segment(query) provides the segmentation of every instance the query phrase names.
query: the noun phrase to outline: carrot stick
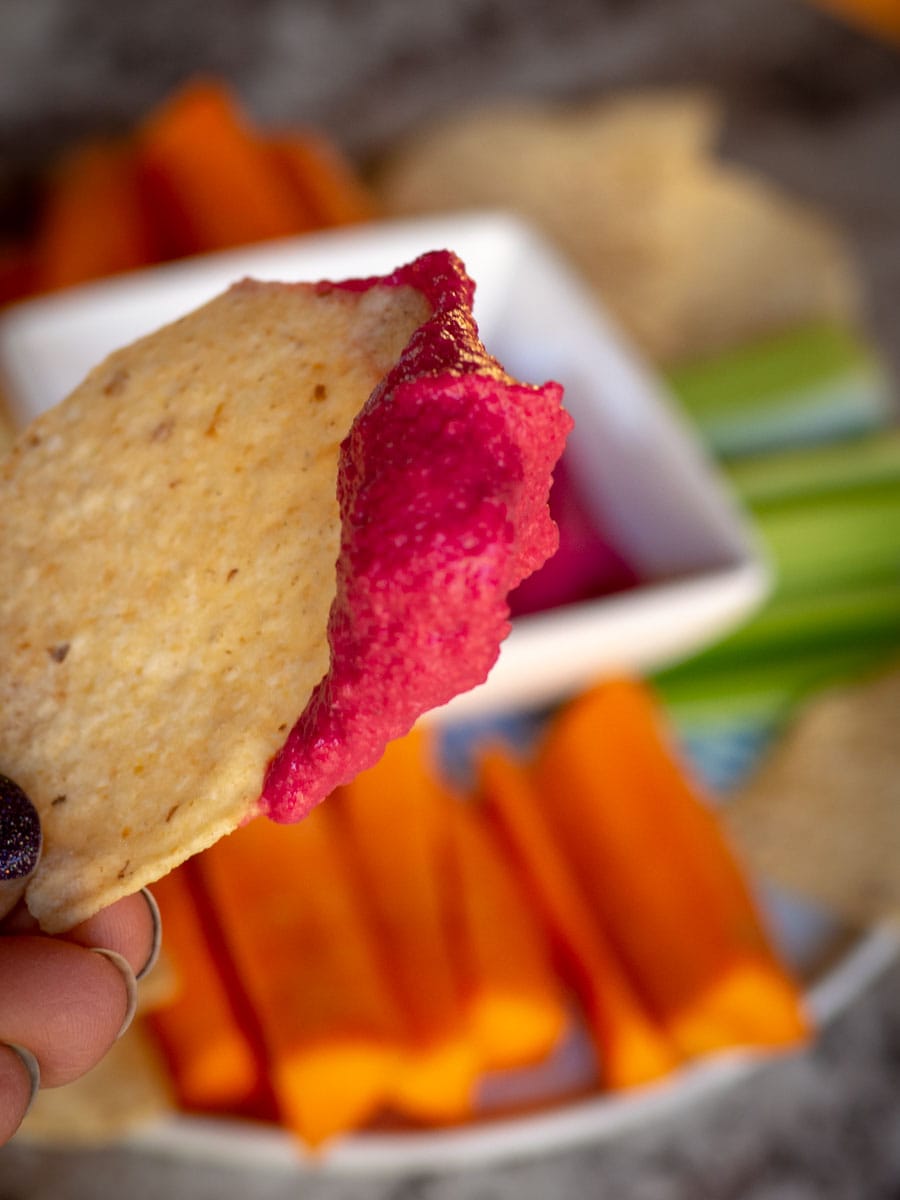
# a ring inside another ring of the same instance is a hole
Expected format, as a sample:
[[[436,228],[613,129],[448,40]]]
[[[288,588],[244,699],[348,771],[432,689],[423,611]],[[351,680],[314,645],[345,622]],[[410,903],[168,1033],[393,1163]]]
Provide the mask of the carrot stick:
[[[140,189],[132,148],[124,142],[91,141],[73,150],[63,159],[49,188],[47,200],[36,234],[34,283],[37,290],[52,290],[145,266],[156,258],[156,247]]]
[[[866,31],[886,38],[896,44],[900,44],[900,13],[895,0],[819,0],[821,6],[852,24]]]
[[[219,83],[200,80],[186,87],[151,115],[141,131],[139,142],[143,180],[168,237],[168,252],[171,256],[217,250],[263,239],[289,236],[310,228],[314,223],[306,205],[272,164],[263,143],[245,121],[230,93]]]
[[[216,844],[199,859],[203,879],[219,915],[223,933],[258,1018],[269,1059],[270,1076],[284,1124],[312,1146],[362,1125],[382,1106],[395,1071],[401,1034],[401,1020],[343,855],[333,817],[324,806],[298,825],[281,827],[261,817]]]
[[[458,957],[463,966],[464,993],[469,1020],[484,1069],[505,1069],[525,1066],[543,1060],[557,1044],[567,1024],[566,1006],[540,921],[530,909],[527,896],[495,836],[472,805],[449,800],[451,891],[456,911],[455,928],[459,944]]]
[[[717,825],[667,741],[660,713],[646,687],[624,678],[599,685],[565,708],[550,725],[536,762],[535,776],[551,829],[593,909],[653,1011],[685,1054],[695,1055],[738,1044],[791,1045],[803,1039],[807,1028],[797,990],[777,961],[737,865]]]
[[[528,772],[499,747],[483,750],[479,765],[479,791],[486,810],[496,824],[527,882],[536,911],[541,915],[556,946],[562,970],[582,1004],[597,1051],[602,1082],[611,1089],[628,1088],[665,1077],[677,1064],[678,1057],[672,1043],[646,1010],[586,902],[550,833],[541,802]]]
[[[272,162],[288,181],[312,216],[316,227],[336,226],[371,220],[377,216],[377,207],[374,199],[349,162],[332,142],[313,131],[307,130],[269,139],[268,146]]]
[[[430,745],[422,731],[417,730],[389,745],[381,761],[331,797],[328,804],[340,827],[359,874],[406,1024],[409,1039],[391,1094],[396,1107],[411,1117],[442,1121],[459,1119],[471,1113],[478,1061],[474,1042],[466,1023],[458,968],[453,959],[442,863],[447,846],[447,805],[430,758]]]
[[[184,867],[159,880],[152,889],[160,908],[165,930],[166,950],[180,984],[176,997],[153,1011],[146,1017],[167,1059],[178,1101],[184,1109],[206,1111],[240,1110],[262,1089],[263,1067],[241,1025],[208,942]]]

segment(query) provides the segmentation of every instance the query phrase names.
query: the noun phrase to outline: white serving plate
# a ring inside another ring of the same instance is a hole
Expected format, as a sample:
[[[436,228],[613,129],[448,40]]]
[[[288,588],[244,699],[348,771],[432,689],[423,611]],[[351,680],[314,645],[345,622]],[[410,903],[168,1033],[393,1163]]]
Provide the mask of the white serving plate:
[[[133,1133],[127,1139],[129,1147],[148,1156],[194,1160],[195,1164],[288,1174],[301,1180],[310,1173],[355,1176],[467,1170],[503,1162],[532,1159],[584,1146],[600,1144],[652,1123],[676,1118],[696,1103],[707,1102],[746,1079],[774,1059],[771,1052],[735,1049],[702,1059],[674,1073],[661,1083],[614,1094],[592,1093],[580,1099],[547,1104],[530,1112],[511,1116],[483,1118],[457,1128],[429,1131],[363,1132],[338,1140],[313,1157],[284,1131],[239,1121],[194,1117],[167,1118]],[[900,959],[900,940],[895,929],[886,925],[861,936],[834,966],[811,983],[804,994],[814,1026],[820,1031]],[[551,1070],[576,1077],[585,1059],[578,1045],[569,1049],[569,1062],[551,1064]]]
[[[518,619],[487,682],[450,703],[439,715],[454,718],[550,702],[611,670],[652,670],[693,652],[739,623],[762,600],[769,576],[745,520],[658,381],[632,353],[580,282],[533,231],[512,217],[491,213],[365,225],[176,262],[19,304],[0,318],[0,377],[14,424],[21,425],[65,396],[106,354],[198,306],[243,276],[291,281],[382,274],[430,249],[450,248],[460,255],[476,283],[475,313],[485,345],[512,373],[529,382],[560,381],[576,425],[569,447],[572,471],[588,504],[597,504],[612,535],[648,583],[626,593]]]

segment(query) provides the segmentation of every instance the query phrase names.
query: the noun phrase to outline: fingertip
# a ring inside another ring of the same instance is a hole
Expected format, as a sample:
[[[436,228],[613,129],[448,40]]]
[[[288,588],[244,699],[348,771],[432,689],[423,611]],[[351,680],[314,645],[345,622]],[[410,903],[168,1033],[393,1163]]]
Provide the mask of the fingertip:
[[[13,881],[25,879],[34,871],[41,853],[42,835],[39,814],[26,794],[15,782],[0,773],[0,881]]]
[[[136,977],[141,978],[147,974],[158,954],[161,928],[158,909],[152,897],[145,890],[121,899],[62,935],[64,939],[89,949],[105,949],[113,952],[125,959]]]
[[[162,921],[161,912],[157,900],[149,888],[143,888],[140,894],[147,905],[150,914],[152,929],[152,940],[150,952],[143,965],[135,975],[138,983],[150,973],[160,957],[162,940]]]
[[[121,1038],[130,1026],[136,1013],[138,1000],[137,978],[129,962],[117,952],[104,947],[92,947],[91,952],[107,959],[118,970],[125,988],[126,998],[126,1008],[116,1038]]]
[[[26,1047],[0,1042],[0,1147],[16,1133],[31,1107],[39,1089],[41,1080],[37,1059]]]
[[[122,970],[108,958],[52,937],[0,937],[0,975],[11,985],[0,989],[0,1041],[26,1046],[38,1060],[44,1085],[52,1087],[73,1081],[97,1063],[110,1048],[128,1015],[129,997]]]
[[[38,863],[42,845],[42,833],[39,815],[26,794],[16,783],[0,773],[0,921],[15,908],[23,896],[27,882]]]

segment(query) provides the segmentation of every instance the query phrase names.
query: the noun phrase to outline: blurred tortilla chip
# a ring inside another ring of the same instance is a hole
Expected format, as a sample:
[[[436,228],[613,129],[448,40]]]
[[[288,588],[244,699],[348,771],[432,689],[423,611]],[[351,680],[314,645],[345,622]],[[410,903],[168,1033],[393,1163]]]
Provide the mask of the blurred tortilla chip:
[[[656,362],[667,364],[709,354],[797,323],[821,319],[856,320],[860,304],[858,273],[842,238],[818,212],[785,196],[780,189],[717,157],[714,149],[725,115],[714,95],[697,89],[642,91],[573,108],[534,104],[480,109],[423,129],[382,160],[373,180],[384,211],[395,216],[490,207],[516,213],[534,225],[571,260],[632,339]]]
[[[0,457],[4,454],[11,448],[14,437],[14,430],[13,425],[8,413],[8,405],[1,389],[0,391]]]
[[[900,917],[900,675],[900,668],[871,681],[828,693],[809,704],[758,771],[724,808],[724,818],[734,839],[751,868],[782,887],[818,903],[852,923],[870,924]]]
[[[155,964],[146,976],[140,980],[138,999],[138,1012],[147,1013],[170,1002],[178,992],[180,985],[178,974],[164,945]]]
[[[683,357],[688,347],[697,356],[761,337],[772,331],[800,326],[813,318],[843,321],[858,305],[856,274],[837,234],[819,214],[785,196],[764,181],[736,168],[698,167],[669,183],[668,202],[661,207],[665,260],[660,262],[660,279],[655,305],[640,286],[635,297],[663,322],[654,335],[666,358]]]
[[[167,1115],[175,1110],[165,1068],[154,1044],[139,1018],[98,1065],[78,1080],[65,1086],[41,1090],[17,1137],[58,1145],[71,1144],[103,1144],[120,1138],[144,1124]]]

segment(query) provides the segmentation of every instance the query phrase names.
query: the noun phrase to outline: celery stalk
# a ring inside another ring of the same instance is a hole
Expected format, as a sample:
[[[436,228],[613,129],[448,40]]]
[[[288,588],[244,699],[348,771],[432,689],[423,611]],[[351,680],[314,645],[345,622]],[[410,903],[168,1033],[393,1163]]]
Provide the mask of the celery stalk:
[[[775,600],[739,630],[692,659],[683,669],[695,674],[772,658],[780,659],[800,653],[827,652],[841,647],[900,651],[900,578],[886,584],[834,593],[817,594]]]
[[[695,722],[774,721],[814,689],[837,682],[900,657],[900,432],[894,430],[842,446],[770,455],[732,467],[729,472],[739,495],[748,504],[775,571],[775,589],[767,604],[740,629],[698,655],[659,674],[655,679],[678,720]]]
[[[895,643],[892,655],[887,647],[854,648],[845,646],[822,653],[800,654],[787,658],[748,663],[717,671],[689,673],[677,669],[660,673],[653,680],[654,686],[675,722],[681,729],[731,727],[739,723],[776,724],[787,718],[796,705],[814,692],[828,686],[851,681],[888,664],[900,653],[900,648]]]
[[[788,595],[803,592],[819,594],[851,586],[876,584],[900,578],[900,485],[858,489],[851,494],[827,494],[808,503],[789,504],[756,512],[757,528],[775,566],[777,595]]]
[[[887,374],[874,351],[858,332],[834,324],[820,323],[776,334],[705,360],[679,365],[667,371],[667,382],[711,449],[723,457],[758,453],[772,448],[828,440],[885,425],[891,415],[891,392]]]
[[[900,429],[895,428],[835,443],[751,457],[725,466],[724,471],[734,491],[745,504],[759,512],[765,507],[870,486],[895,483],[900,487]]]

